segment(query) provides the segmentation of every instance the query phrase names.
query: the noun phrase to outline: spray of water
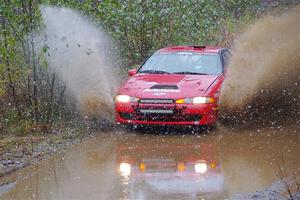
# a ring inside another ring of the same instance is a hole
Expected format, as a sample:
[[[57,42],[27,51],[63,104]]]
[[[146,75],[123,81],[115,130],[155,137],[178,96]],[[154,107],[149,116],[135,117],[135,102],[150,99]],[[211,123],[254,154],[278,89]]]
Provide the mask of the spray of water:
[[[233,51],[233,55],[231,59],[227,76],[222,89],[221,102],[222,114],[224,118],[249,124],[249,122],[268,122],[275,123],[281,120],[290,119],[294,120],[299,118],[300,85],[300,6],[298,6],[279,16],[266,16],[255,23],[251,26],[235,40]]]
[[[112,52],[112,43],[107,35],[98,27],[92,24],[90,20],[71,9],[45,6],[41,8],[43,20],[45,25],[43,30],[43,34],[46,38],[46,42],[49,48],[47,52],[48,53],[47,60],[50,68],[59,74],[60,78],[66,83],[67,90],[76,98],[78,106],[82,112],[88,115],[106,115],[112,111],[112,102],[113,96],[119,84],[118,71],[114,66],[111,58],[117,55]]]

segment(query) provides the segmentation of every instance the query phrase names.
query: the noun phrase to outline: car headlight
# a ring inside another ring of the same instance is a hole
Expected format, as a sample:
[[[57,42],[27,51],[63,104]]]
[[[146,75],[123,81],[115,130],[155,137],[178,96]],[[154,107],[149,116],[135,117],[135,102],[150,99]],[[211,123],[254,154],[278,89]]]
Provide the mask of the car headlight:
[[[138,100],[138,98],[129,96],[127,95],[118,95],[115,97],[115,101],[118,102],[122,103],[137,102]]]
[[[196,97],[192,98],[180,99],[176,100],[176,103],[181,104],[185,103],[200,104],[205,104],[214,103],[215,101],[215,99],[211,97]]]
[[[214,103],[215,101],[215,99],[211,97],[195,97],[193,98],[192,99],[192,103],[195,104],[201,104]]]
[[[129,176],[131,173],[131,165],[128,163],[121,163],[119,167],[119,171],[121,174],[121,175],[125,176]]]
[[[197,162],[199,163],[195,163],[194,168],[196,173],[205,173],[207,171],[207,167],[208,168],[206,163],[204,162]]]

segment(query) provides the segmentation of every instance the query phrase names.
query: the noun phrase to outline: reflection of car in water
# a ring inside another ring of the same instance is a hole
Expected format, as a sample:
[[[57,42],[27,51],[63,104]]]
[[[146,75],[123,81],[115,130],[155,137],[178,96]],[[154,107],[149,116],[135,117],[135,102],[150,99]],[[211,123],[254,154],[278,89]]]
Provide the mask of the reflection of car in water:
[[[131,77],[121,86],[115,99],[116,121],[121,124],[145,124],[150,125],[154,124],[173,125],[212,125],[216,122],[218,113],[218,103],[221,85],[224,79],[224,75],[228,61],[230,50],[217,47],[203,46],[172,46],[158,50],[138,69],[133,69],[128,72]]]
[[[117,153],[118,171],[121,176],[126,179],[132,189],[129,195],[133,198],[142,198],[140,195],[151,199],[161,197],[165,195],[174,195],[174,197],[197,197],[221,195],[225,193],[224,188],[224,177],[221,170],[221,166],[216,156],[216,153],[213,145],[209,144],[201,144],[197,145],[191,144],[165,144],[156,146],[151,145],[147,146],[143,145],[134,147],[128,146],[118,146]]]

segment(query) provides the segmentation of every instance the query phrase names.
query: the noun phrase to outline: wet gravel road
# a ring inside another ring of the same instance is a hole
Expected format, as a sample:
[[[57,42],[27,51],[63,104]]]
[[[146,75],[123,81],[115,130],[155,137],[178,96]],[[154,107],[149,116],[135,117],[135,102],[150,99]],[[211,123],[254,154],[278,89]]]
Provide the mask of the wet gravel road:
[[[187,130],[174,130],[168,134],[164,134],[166,130],[145,132],[121,130],[117,130],[109,132],[99,132],[96,137],[70,148],[65,152],[56,155],[50,159],[37,165],[26,168],[1,180],[2,183],[8,182],[0,188],[2,192],[0,199],[115,199],[221,199],[230,198],[239,193],[249,193],[268,187],[280,179],[280,167],[288,176],[294,173],[296,177],[300,177],[300,131],[295,128],[288,128],[276,127],[243,131],[227,129],[223,127],[219,127],[209,133],[192,134]]]

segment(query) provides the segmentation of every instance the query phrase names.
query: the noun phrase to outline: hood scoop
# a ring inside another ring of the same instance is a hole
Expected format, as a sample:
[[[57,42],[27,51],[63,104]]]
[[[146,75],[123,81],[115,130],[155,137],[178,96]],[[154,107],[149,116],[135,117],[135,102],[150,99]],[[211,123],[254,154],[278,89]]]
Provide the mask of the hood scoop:
[[[151,89],[158,89],[173,90],[178,90],[178,86],[176,85],[155,85],[150,88]]]

